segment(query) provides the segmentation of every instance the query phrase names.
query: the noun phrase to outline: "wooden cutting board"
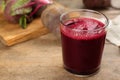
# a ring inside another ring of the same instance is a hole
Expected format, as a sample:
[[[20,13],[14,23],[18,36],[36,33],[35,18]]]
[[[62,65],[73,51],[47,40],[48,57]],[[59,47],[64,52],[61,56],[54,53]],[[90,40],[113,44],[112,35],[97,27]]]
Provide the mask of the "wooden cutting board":
[[[2,11],[0,11],[0,40],[4,45],[11,46],[18,43],[31,39],[36,37],[41,36],[47,33],[48,33],[48,31],[46,27],[44,27],[42,23],[40,18],[36,19],[31,23],[30,23],[26,29],[22,29],[18,24],[13,24],[9,22],[6,21],[3,15]]]

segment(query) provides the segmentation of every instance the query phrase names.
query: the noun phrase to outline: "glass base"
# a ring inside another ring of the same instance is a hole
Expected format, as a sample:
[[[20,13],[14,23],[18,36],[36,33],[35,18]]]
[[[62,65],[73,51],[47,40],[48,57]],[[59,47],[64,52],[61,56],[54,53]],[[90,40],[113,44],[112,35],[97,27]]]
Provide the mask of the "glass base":
[[[94,75],[98,73],[100,69],[100,67],[99,67],[94,70],[90,72],[76,72],[72,70],[65,67],[64,66],[65,70],[66,70],[74,75],[78,77],[89,77]]]

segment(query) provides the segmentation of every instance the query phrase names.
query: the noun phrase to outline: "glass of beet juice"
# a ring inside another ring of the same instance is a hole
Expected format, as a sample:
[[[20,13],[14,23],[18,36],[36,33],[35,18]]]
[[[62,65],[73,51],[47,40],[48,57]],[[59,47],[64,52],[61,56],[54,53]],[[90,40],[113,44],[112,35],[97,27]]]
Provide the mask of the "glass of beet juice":
[[[82,9],[78,9],[80,10],[75,10],[64,13],[60,16],[60,20],[61,24],[60,29],[61,34],[62,48],[63,57],[64,67],[66,70],[77,75],[84,76],[89,76],[95,73],[100,69],[100,65],[103,51],[105,42],[106,32],[106,27],[107,27],[109,22],[107,17],[103,14],[99,12],[92,10]]]

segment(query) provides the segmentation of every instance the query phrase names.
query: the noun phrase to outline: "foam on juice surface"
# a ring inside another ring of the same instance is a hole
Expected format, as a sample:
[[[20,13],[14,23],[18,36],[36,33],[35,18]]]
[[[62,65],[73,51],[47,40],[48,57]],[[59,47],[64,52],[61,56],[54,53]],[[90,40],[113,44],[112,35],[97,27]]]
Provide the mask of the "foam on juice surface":
[[[97,20],[89,18],[76,18],[71,20],[70,20],[65,23],[66,26],[63,28],[62,29],[62,33],[69,37],[71,37],[77,39],[91,39],[96,38],[100,36],[105,34],[105,29],[103,28],[104,26],[105,25],[101,22]]]

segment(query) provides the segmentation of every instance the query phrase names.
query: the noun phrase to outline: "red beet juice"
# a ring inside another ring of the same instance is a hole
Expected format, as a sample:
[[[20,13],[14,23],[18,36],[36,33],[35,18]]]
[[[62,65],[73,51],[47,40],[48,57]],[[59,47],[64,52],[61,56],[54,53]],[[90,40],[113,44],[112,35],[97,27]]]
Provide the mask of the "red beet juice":
[[[88,75],[94,73],[99,70],[100,65],[103,51],[104,47],[106,32],[104,26],[104,24],[98,20],[90,18],[76,18],[71,20],[70,20],[66,22],[64,26],[63,25],[60,27],[61,31],[62,46],[63,58],[64,65],[65,69],[66,69],[70,72],[81,75]]]

